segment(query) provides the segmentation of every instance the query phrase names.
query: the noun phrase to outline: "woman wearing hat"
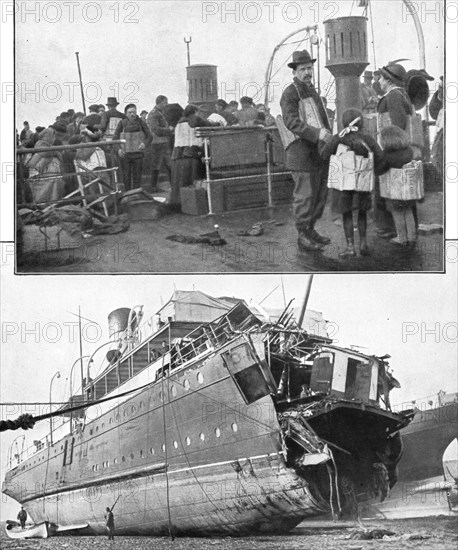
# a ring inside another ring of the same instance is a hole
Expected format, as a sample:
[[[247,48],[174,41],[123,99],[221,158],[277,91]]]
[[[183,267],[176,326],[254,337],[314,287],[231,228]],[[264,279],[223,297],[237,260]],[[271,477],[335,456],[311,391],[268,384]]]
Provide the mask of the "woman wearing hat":
[[[294,140],[286,146],[286,168],[291,171],[295,183],[293,207],[296,227],[298,231],[298,245],[301,250],[310,251],[318,251],[331,242],[329,238],[319,235],[315,229],[315,223],[322,217],[327,197],[327,173],[328,163],[321,159],[318,152],[318,141],[329,141],[331,137],[329,121],[323,104],[312,82],[314,58],[305,50],[293,52],[293,61],[287,65],[293,69],[293,82],[283,92],[280,103],[282,110],[283,123],[294,136]],[[306,106],[317,115],[313,119],[305,119],[304,113]]]
[[[407,127],[408,117],[412,114],[413,110],[412,104],[405,89],[407,73],[405,69],[402,65],[395,63],[391,63],[380,69],[380,80],[379,80],[383,95],[378,104],[377,111],[379,118],[379,132],[382,128],[392,124],[400,128],[405,131]],[[378,178],[376,178],[374,188],[374,210],[377,227],[377,235],[382,238],[395,238],[397,234],[392,214],[389,210],[391,206],[385,199],[380,196],[380,187]]]
[[[391,124],[395,125],[405,131],[407,129],[408,117],[412,115],[413,109],[411,101],[407,94],[405,88],[407,73],[404,67],[399,64],[390,64],[380,69],[381,74],[380,83],[384,96],[380,99],[377,110],[378,114],[381,115],[388,112]],[[387,127],[390,123],[382,125]]]

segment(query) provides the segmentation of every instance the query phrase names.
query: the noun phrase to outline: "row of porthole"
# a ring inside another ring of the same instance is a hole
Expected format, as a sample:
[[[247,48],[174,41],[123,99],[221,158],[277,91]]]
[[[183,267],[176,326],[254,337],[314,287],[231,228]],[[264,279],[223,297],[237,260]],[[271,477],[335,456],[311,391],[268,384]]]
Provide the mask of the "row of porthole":
[[[215,435],[218,439],[221,435],[221,431],[219,427],[215,427],[214,432]],[[234,433],[238,431],[238,425],[235,423],[231,423],[231,428]],[[108,460],[102,463],[102,468],[104,469],[108,468],[110,464]],[[191,446],[191,440],[187,435],[185,438],[185,442],[187,446]],[[202,431],[199,435],[199,439],[202,441],[205,441],[205,435]],[[98,471],[99,465],[97,464],[92,466],[93,472]],[[173,443],[173,447],[178,450],[178,441],[174,440]],[[152,446],[149,451],[151,455],[155,455],[155,451]],[[164,442],[161,446],[162,451],[165,452],[166,448]],[[144,454],[143,450],[140,450],[140,458],[144,458]],[[132,461],[135,457],[134,453],[131,453],[130,457]],[[126,459],[125,456],[122,456],[121,461],[125,463]],[[113,461],[113,463],[115,466],[118,462],[116,457]]]
[[[130,409],[125,409],[123,415],[125,417],[130,414],[135,414],[136,410],[135,406],[131,406]],[[204,378],[201,372],[198,372],[196,376],[198,382],[202,385]],[[184,379],[183,386],[186,390],[190,390],[190,384],[188,379]],[[177,393],[176,386],[172,385],[171,390],[172,396],[176,397]],[[114,419],[110,417],[109,423],[112,424],[115,420],[119,422],[121,418],[119,414]],[[163,393],[161,390],[159,393],[159,400],[162,401],[163,399]],[[142,409],[144,406],[143,400],[139,404],[139,409]],[[89,434],[93,435],[95,429],[90,429]],[[95,430],[96,434],[99,430],[99,426],[96,426]],[[106,425],[102,422],[101,428],[103,429]]]

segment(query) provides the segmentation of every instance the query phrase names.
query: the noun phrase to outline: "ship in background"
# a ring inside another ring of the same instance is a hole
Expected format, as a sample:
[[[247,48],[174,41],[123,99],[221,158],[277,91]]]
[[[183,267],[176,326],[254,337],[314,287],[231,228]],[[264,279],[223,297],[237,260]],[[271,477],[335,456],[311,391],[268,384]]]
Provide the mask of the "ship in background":
[[[382,503],[375,504],[365,511],[366,515],[390,519],[445,515],[455,515],[458,511],[458,493],[457,489],[458,471],[458,462],[456,456],[456,447],[458,432],[458,393],[447,393],[440,391],[436,396],[414,401],[414,417],[411,423],[401,431],[403,446],[403,453],[398,465],[398,480],[389,497]]]
[[[23,505],[37,526],[45,523],[47,535],[55,533],[105,534],[104,510],[115,505],[116,533],[123,535],[238,535],[288,531],[302,521],[328,513],[338,516],[356,513],[361,504],[384,499],[395,482],[402,446],[399,430],[408,425],[413,411],[392,412],[388,393],[396,384],[384,359],[335,346],[322,330],[324,322],[320,314],[305,315],[305,300],[297,321],[289,306],[274,319],[261,308],[248,307],[243,300],[211,297],[199,292],[177,292],[155,317],[142,321],[143,307],[123,308],[109,315],[111,340],[91,355],[81,393],[75,392],[59,413],[69,420],[43,441],[34,441],[33,448],[14,454],[2,491]],[[105,346],[100,374],[94,375],[93,359]],[[302,328],[304,318],[315,326],[310,331]]]

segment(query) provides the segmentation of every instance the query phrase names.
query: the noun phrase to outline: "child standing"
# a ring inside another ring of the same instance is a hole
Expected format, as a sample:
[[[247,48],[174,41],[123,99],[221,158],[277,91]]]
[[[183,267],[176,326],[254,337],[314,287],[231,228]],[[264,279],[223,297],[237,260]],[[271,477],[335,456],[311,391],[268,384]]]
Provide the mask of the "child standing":
[[[336,194],[336,201],[335,206],[336,212],[343,215],[343,226],[347,245],[345,250],[338,256],[343,259],[356,257],[354,242],[353,210],[358,211],[358,229],[360,244],[360,255],[365,256],[370,254],[367,242],[367,211],[371,209],[372,201],[370,192],[354,191],[345,191],[334,190]],[[361,111],[352,107],[344,111],[342,115],[342,124],[345,128],[338,134],[333,136],[327,144],[321,144],[320,153],[323,159],[327,160],[336,153],[340,144],[345,145],[348,149],[358,155],[367,159],[371,151],[374,155],[374,165],[380,162],[382,157],[382,151],[374,139],[370,136],[363,133],[363,115]]]
[[[414,154],[413,150],[409,145],[410,141],[409,136],[405,131],[394,125],[390,125],[382,129],[380,136],[380,142],[383,149],[383,156],[381,161],[376,167],[376,174],[382,175],[392,168],[400,168],[412,161]],[[404,246],[415,245],[417,237],[416,227],[413,210],[416,200],[400,200],[386,199],[387,208],[392,214],[396,228],[397,236],[390,241],[393,245]]]

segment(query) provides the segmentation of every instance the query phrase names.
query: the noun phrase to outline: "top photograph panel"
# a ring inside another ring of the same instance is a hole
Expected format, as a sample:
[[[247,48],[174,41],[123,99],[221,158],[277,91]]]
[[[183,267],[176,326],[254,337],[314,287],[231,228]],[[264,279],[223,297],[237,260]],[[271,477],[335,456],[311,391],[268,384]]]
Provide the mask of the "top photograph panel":
[[[351,0],[328,2],[79,1],[64,3],[40,1],[11,3],[15,22],[16,161],[16,237],[18,274],[92,273],[444,272],[444,91],[445,7],[441,2]]]

